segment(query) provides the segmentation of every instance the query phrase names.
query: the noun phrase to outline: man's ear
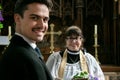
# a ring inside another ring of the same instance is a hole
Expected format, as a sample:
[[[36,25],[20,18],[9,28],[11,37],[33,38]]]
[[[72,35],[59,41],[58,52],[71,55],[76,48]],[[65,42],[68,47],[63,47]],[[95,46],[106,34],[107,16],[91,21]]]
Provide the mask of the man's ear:
[[[16,23],[19,23],[20,21],[21,16],[18,14],[14,14],[14,19]]]

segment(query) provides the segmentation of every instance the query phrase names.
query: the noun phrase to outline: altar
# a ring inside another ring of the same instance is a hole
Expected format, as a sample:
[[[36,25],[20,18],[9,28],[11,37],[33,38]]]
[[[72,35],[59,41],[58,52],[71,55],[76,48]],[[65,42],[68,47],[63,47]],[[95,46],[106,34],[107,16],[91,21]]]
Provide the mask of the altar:
[[[101,67],[103,71],[105,76],[105,80],[120,80],[120,67],[119,66],[109,65],[101,65]]]
[[[6,36],[0,35],[0,49],[1,47],[0,51],[0,55],[1,57],[1,53],[2,55],[4,51],[9,44],[10,42],[11,36],[12,38],[11,31],[11,26],[8,26],[8,35]]]
[[[0,45],[8,45],[9,43],[9,37],[7,36],[0,36]]]

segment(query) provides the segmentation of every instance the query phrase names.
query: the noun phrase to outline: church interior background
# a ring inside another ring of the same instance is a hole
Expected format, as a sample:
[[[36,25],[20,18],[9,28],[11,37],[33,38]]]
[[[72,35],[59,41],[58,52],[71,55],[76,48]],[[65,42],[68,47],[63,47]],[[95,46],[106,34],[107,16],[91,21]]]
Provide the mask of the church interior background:
[[[52,0],[54,5],[50,14],[49,28],[48,32],[44,38],[44,39],[42,42],[38,43],[39,48],[40,48],[45,60],[46,61],[49,55],[54,51],[58,51],[62,49],[64,49],[65,45],[64,44],[64,39],[63,34],[64,36],[64,30],[68,27],[72,25],[76,25],[80,27],[83,31],[84,39],[85,37],[85,42],[84,46],[87,50],[89,52],[94,56],[95,56],[98,61],[99,61],[103,71],[108,72],[119,72],[114,75],[120,75],[120,34],[120,1],[118,0]],[[11,37],[14,33],[14,28],[13,11],[14,5],[16,1],[17,0],[0,0],[0,6],[1,4],[0,12],[1,12],[4,19],[0,21],[0,24],[4,24],[2,25],[4,26],[0,27],[0,36],[8,36],[9,32],[8,30],[8,26],[11,26]],[[96,57],[94,42],[95,43],[94,38],[95,40],[94,31],[94,26],[97,25],[97,34],[98,42],[97,50],[98,52]],[[1,45],[0,43],[0,55],[1,55],[3,50],[4,50],[7,45]],[[120,77],[115,77],[117,78],[113,80],[120,80]],[[112,78],[110,79],[105,79],[108,80],[112,80]],[[113,75],[115,74],[113,73],[109,73]]]

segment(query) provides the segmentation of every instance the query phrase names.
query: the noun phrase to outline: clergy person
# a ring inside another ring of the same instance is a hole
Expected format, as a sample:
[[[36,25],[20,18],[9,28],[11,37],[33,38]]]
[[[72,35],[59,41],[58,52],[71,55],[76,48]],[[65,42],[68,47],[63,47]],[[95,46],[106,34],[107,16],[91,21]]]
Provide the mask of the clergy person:
[[[65,50],[61,51],[55,52],[49,56],[48,60],[47,60],[46,64],[54,80],[58,79],[59,80],[72,80],[73,76],[77,74],[77,73],[81,71],[85,71],[89,73],[92,77],[95,77],[99,79],[97,80],[105,80],[104,77],[104,75],[98,63],[94,57],[83,48],[84,40],[84,38],[82,32],[80,28],[76,26],[71,26],[66,30],[65,34],[65,38],[66,46]]]

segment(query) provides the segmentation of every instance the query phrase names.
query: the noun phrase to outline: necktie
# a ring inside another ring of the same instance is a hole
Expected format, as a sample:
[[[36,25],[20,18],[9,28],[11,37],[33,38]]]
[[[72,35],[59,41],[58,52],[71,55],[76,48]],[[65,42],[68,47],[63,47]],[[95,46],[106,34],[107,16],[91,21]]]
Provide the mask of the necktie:
[[[41,53],[39,48],[37,47],[36,46],[35,50],[37,53],[38,57],[41,57],[43,60],[43,57]]]

